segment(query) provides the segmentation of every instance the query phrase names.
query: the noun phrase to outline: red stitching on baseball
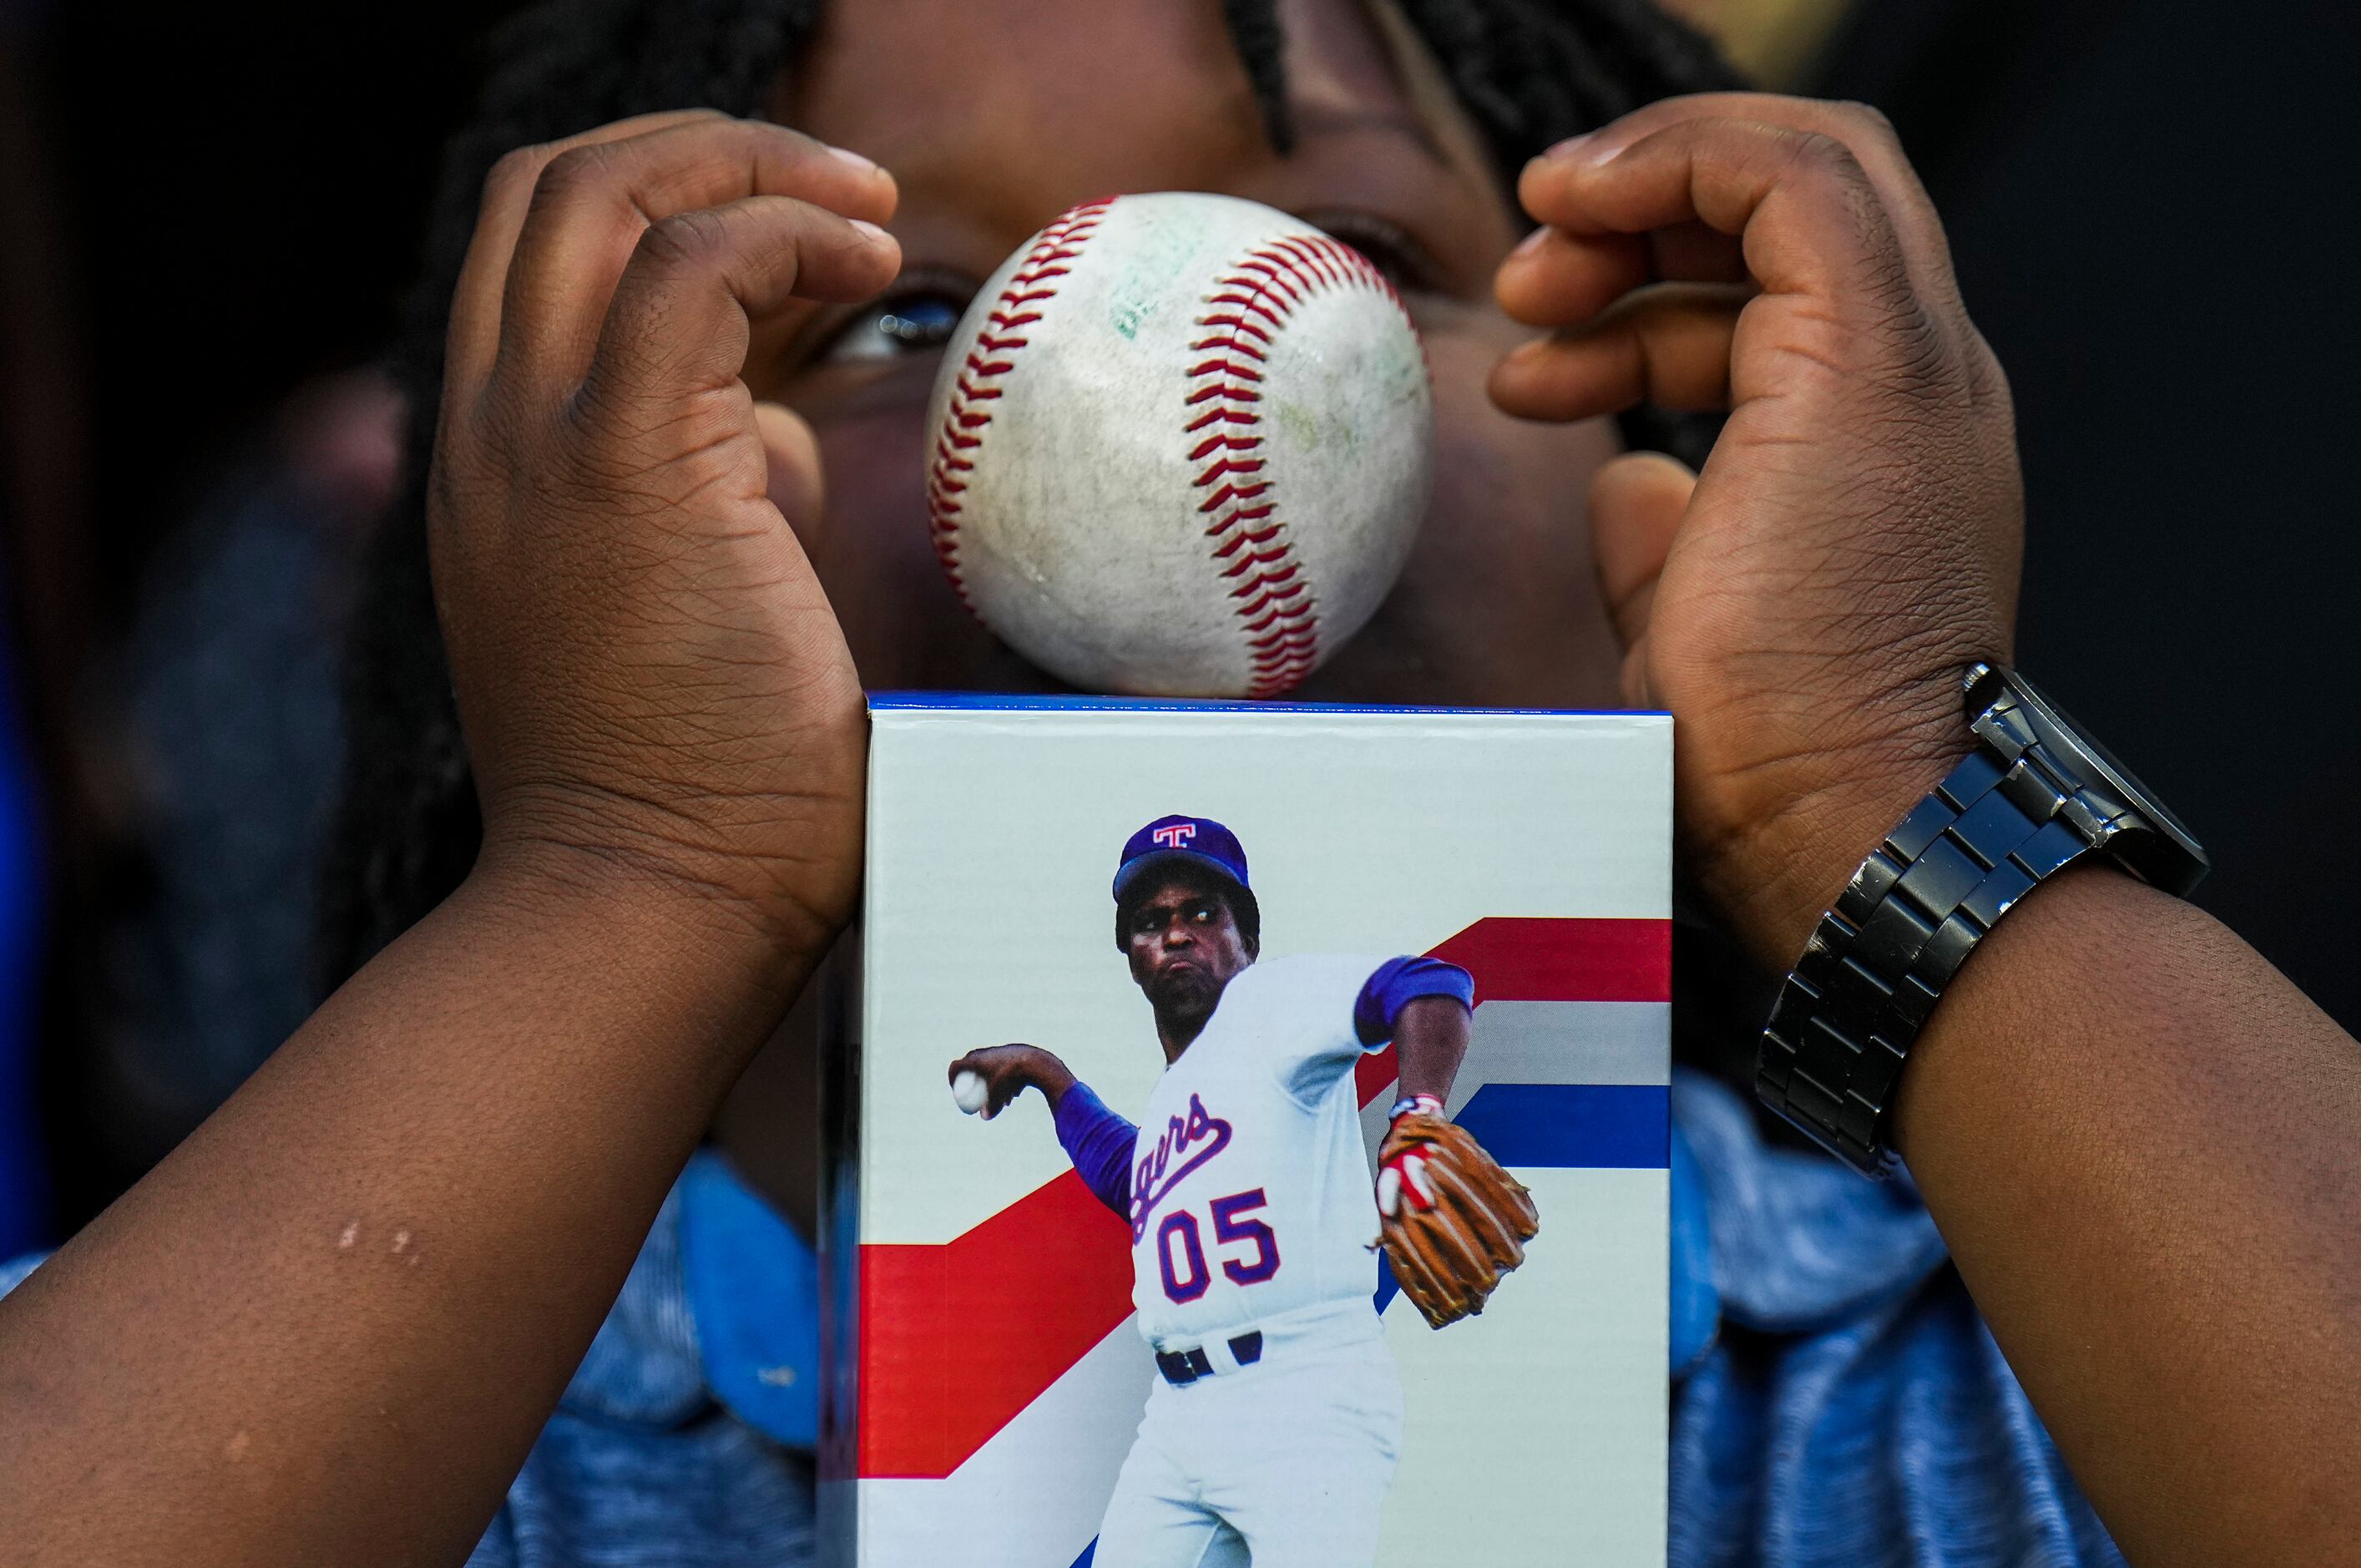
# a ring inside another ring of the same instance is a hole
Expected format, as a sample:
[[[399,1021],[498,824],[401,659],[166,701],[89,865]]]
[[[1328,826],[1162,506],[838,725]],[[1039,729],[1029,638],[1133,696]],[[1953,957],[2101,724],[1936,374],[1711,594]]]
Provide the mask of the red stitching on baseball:
[[[1280,696],[1308,674],[1319,657],[1317,601],[1288,542],[1268,479],[1256,479],[1264,459],[1239,455],[1259,448],[1261,366],[1276,333],[1303,302],[1323,289],[1360,287],[1378,290],[1409,319],[1399,296],[1382,272],[1356,249],[1324,236],[1304,234],[1257,247],[1218,281],[1195,325],[1219,330],[1189,345],[1192,355],[1204,356],[1188,373],[1191,385],[1183,405],[1193,411],[1211,405],[1186,423],[1191,461],[1203,464],[1193,484],[1199,489],[1218,486],[1198,510],[1217,515],[1206,529],[1222,579],[1237,583],[1229,592],[1249,643],[1251,696],[1264,698]]]
[[[993,416],[984,405],[1004,394],[994,380],[1014,369],[1016,353],[1028,342],[1021,330],[1042,316],[1035,305],[1058,292],[1049,280],[1068,275],[1069,268],[1055,264],[1073,259],[1115,198],[1106,197],[1073,207],[1053,221],[1027,252],[997,299],[964,362],[934,445],[927,488],[930,542],[961,602],[974,612],[958,562],[958,530],[966,475],[974,469],[973,453]]]

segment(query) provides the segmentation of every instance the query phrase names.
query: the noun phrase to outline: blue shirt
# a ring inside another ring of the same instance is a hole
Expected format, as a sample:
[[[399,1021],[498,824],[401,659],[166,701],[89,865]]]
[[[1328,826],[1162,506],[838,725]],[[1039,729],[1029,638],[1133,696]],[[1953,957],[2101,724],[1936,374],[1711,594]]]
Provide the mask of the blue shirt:
[[[1669,1562],[1676,1568],[2010,1568],[2124,1563],[2066,1471],[1953,1271],[1932,1223],[1906,1182],[1874,1186],[1817,1156],[1764,1146],[1742,1100],[1719,1080],[1678,1069],[1672,1088],[1673,1340]],[[818,1287],[810,1248],[710,1151],[697,1156],[667,1201],[616,1303],[469,1568],[798,1566],[813,1561]],[[30,1268],[0,1269],[1,1293]]]

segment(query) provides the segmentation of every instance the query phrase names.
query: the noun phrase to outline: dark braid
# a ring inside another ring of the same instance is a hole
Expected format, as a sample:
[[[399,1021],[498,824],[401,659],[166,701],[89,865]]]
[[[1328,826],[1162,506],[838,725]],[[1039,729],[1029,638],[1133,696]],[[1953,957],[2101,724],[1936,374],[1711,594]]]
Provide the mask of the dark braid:
[[[1223,0],[1224,15],[1231,38],[1252,87],[1272,147],[1283,154],[1292,150],[1295,137],[1285,97],[1284,36],[1277,14],[1276,0]]]
[[[1460,96],[1487,133],[1500,168],[1509,174],[1554,142],[1607,123],[1647,102],[1669,95],[1739,84],[1705,39],[1665,14],[1653,0],[1396,0],[1441,62]]]
[[[450,145],[423,276],[409,302],[399,365],[412,408],[406,493],[372,546],[357,609],[346,684],[349,752],[346,799],[324,890],[323,953],[326,981],[336,982],[431,909],[467,875],[481,832],[433,604],[423,528],[423,491],[444,366],[444,326],[486,175],[503,153],[634,115],[692,105],[754,115],[816,30],[823,0],[549,0],[499,30],[477,120]],[[1397,0],[1485,134],[1505,179],[1548,145],[1663,96],[1738,84],[1704,40],[1647,0]],[[1224,16],[1276,148],[1290,148],[1281,29],[1274,0],[1223,0]],[[1622,419],[1627,441],[1700,462],[1714,423],[1642,409]]]

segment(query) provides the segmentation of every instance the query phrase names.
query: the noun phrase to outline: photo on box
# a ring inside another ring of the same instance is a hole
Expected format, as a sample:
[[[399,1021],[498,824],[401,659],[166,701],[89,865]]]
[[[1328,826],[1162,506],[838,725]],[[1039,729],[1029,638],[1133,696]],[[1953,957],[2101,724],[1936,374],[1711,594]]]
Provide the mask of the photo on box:
[[[915,696],[873,698],[867,879],[855,987],[830,1060],[822,1520],[829,1561],[860,1568],[1156,1568],[1661,1563],[1665,1545],[1671,725],[1664,715],[1338,708],[1304,706]]]

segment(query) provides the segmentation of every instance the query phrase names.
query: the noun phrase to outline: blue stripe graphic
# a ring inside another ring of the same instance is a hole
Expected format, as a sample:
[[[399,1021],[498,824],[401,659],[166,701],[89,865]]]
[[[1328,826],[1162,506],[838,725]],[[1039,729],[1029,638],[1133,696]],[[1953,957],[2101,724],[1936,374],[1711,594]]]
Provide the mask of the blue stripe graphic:
[[[1388,1305],[1400,1288],[1391,1268],[1389,1257],[1382,1249],[1377,1255],[1378,1277],[1374,1298],[1374,1307],[1378,1315],[1382,1316]]]
[[[1669,1089],[1663,1085],[1491,1084],[1477,1091],[1455,1119],[1503,1165],[1512,1167],[1618,1168],[1665,1168],[1669,1161]]]

